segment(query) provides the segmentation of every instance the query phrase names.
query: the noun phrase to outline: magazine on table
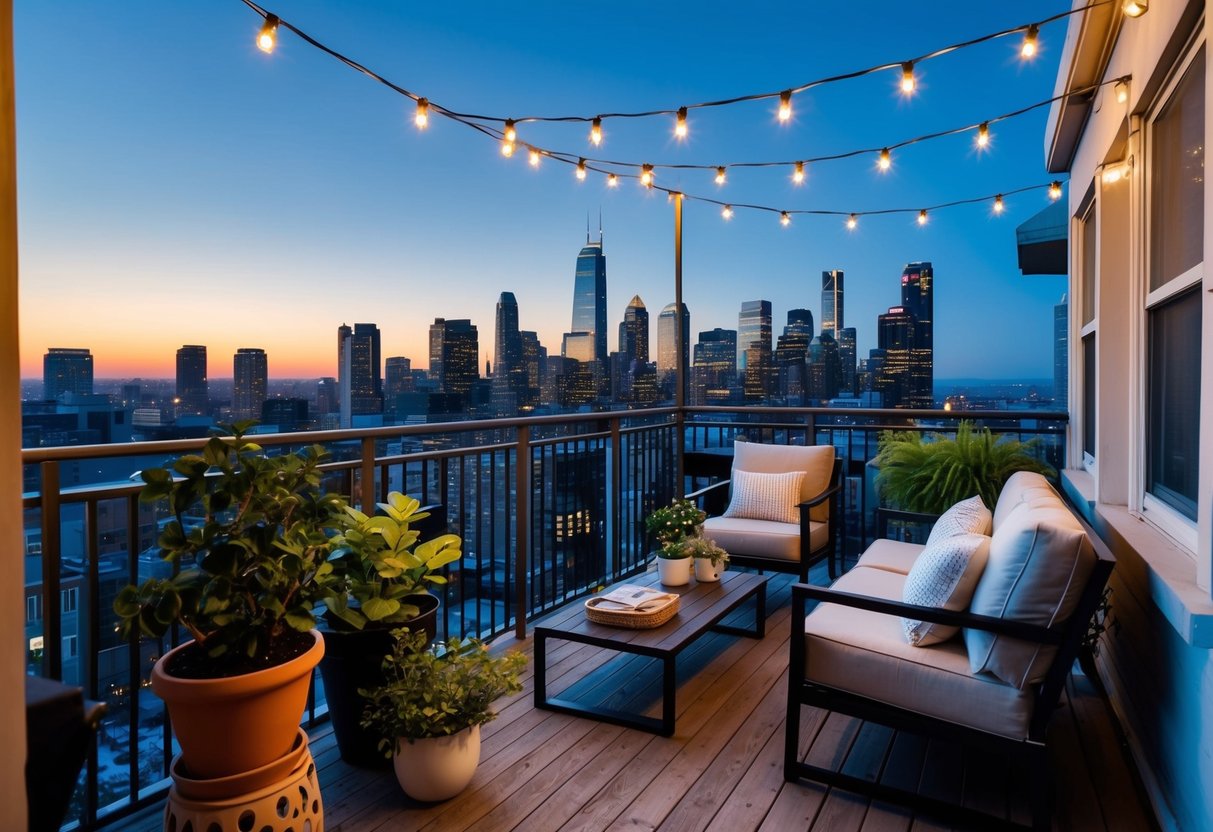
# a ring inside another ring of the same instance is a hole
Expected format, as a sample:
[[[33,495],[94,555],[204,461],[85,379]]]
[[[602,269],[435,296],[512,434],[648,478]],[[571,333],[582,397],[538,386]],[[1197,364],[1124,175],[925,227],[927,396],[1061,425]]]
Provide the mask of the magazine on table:
[[[616,588],[611,591],[595,597],[595,606],[604,610],[629,611],[646,611],[658,608],[678,597],[676,593],[670,593],[643,586],[626,584]]]

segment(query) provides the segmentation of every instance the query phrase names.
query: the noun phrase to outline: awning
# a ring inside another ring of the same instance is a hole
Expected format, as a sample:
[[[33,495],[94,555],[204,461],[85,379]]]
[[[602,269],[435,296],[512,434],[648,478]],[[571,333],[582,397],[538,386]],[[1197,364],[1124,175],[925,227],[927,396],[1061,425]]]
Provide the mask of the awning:
[[[1016,230],[1019,268],[1024,275],[1042,274],[1063,275],[1068,273],[1068,209],[1065,201],[1058,201],[1047,207],[1019,226]]]

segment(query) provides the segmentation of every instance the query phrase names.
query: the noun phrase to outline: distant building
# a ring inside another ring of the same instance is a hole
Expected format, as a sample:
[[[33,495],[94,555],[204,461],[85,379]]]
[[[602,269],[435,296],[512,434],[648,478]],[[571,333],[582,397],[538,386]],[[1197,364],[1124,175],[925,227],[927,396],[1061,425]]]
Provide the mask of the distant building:
[[[593,337],[593,360],[605,363],[607,358],[606,307],[607,295],[606,272],[606,262],[600,229],[600,238],[598,242],[590,242],[588,232],[586,244],[578,255],[575,274],[572,313],[570,332],[590,333]]]
[[[839,339],[839,330],[844,327],[844,272],[840,270],[822,271],[822,321],[821,328],[822,332],[827,332],[837,340]]]
[[[811,311],[806,309],[789,310],[787,322],[782,335],[778,337],[773,358],[773,383],[772,395],[788,404],[802,404],[807,394],[807,362],[808,348],[813,336],[813,317]]]
[[[873,383],[873,389],[881,393],[884,408],[913,408],[910,392],[911,352],[916,341],[915,317],[903,306],[890,308],[878,318],[878,342],[881,359],[879,369],[872,369],[876,376]]]
[[[239,348],[234,356],[233,373],[232,416],[236,420],[262,419],[262,405],[266,402],[268,379],[268,360],[264,350],[257,348]]]
[[[311,425],[309,413],[308,400],[299,398],[273,398],[263,402],[259,415],[261,424],[265,426],[272,426],[281,432],[290,432],[308,429]]]
[[[618,350],[630,360],[638,360],[643,363],[649,362],[649,318],[647,310],[639,295],[635,295],[629,303],[625,311],[623,320],[619,326]]]
[[[819,402],[825,402],[838,396],[841,376],[838,345],[830,331],[824,330],[810,342],[808,353],[808,397]]]
[[[1057,411],[1068,411],[1068,307],[1067,296],[1063,295],[1059,304],[1054,306],[1053,346],[1054,380],[1054,401]]]
[[[658,383],[667,396],[674,398],[678,366],[689,368],[690,344],[690,321],[689,310],[684,302],[681,307],[680,314],[676,310],[675,304],[671,303],[665,306],[659,315],[658,322],[657,353],[657,367]],[[679,337],[681,337],[681,349],[679,349]],[[690,379],[684,379],[685,384]]]
[[[902,307],[914,318],[914,335],[909,357],[908,384],[905,394],[905,407],[929,409],[934,406],[933,373],[933,268],[931,262],[914,262],[906,265],[901,279]]]
[[[770,393],[772,373],[772,323],[771,302],[764,300],[742,302],[737,333],[738,370],[742,377],[746,402],[756,403],[766,399]]]
[[[383,413],[383,392],[381,372],[382,365],[380,329],[373,323],[356,323],[352,329],[343,324],[339,329],[339,379],[341,423],[343,427],[351,427],[355,416],[371,416]]]
[[[691,404],[699,406],[711,404],[729,404],[733,396],[737,379],[736,356],[736,331],[717,328],[699,333],[699,341],[695,346],[691,390]]]
[[[63,348],[49,348],[44,357],[43,368],[44,398],[50,400],[59,400],[64,394],[81,395],[91,395],[93,391],[93,358],[89,349]]]
[[[516,298],[512,292],[502,292],[497,303],[494,350],[495,370],[492,376],[492,398],[494,414],[503,416],[514,415],[529,402],[529,377],[524,358],[523,338],[519,329],[519,313]]]
[[[402,356],[393,356],[385,359],[384,400],[384,408],[385,416],[394,419],[398,418],[398,398],[401,394],[412,392],[414,388],[414,382],[410,359]]]
[[[856,328],[852,327],[845,327],[837,330],[838,347],[840,367],[840,393],[847,395],[854,394],[857,390],[857,350],[856,341],[857,337]]]
[[[547,350],[539,342],[537,335],[534,331],[520,331],[520,338],[522,353],[522,362],[526,371],[527,383],[527,393],[525,401],[519,403],[520,409],[531,410],[540,402],[540,392],[545,364],[547,359]]]
[[[323,377],[317,380],[315,393],[316,411],[320,415],[340,413],[340,394],[338,380],[333,377]]]
[[[477,327],[468,319],[450,319],[436,318],[430,328],[430,356],[431,360],[430,377],[436,384],[439,392],[458,395],[466,399],[473,385],[479,378],[479,351]]]
[[[176,414],[181,415],[206,415],[209,410],[209,395],[207,365],[207,348],[201,345],[185,345],[176,351],[176,393],[177,403]]]

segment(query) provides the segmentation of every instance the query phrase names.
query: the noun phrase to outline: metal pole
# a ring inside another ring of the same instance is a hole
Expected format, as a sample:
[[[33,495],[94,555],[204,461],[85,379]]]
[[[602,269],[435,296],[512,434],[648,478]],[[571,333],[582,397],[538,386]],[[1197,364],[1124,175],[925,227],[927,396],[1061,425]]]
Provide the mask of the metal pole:
[[[682,489],[684,480],[684,465],[682,449],[684,444],[684,422],[686,367],[687,350],[683,328],[682,254],[683,199],[681,193],[674,193],[674,228],[675,326],[675,346],[677,358],[676,369],[676,392],[675,397],[677,436],[678,446],[676,450],[678,488]]]
[[[531,524],[530,479],[532,470],[529,426],[523,425],[517,428],[515,499],[516,514],[515,533],[515,634],[518,639],[526,639],[527,608],[527,564],[529,549],[528,536]]]

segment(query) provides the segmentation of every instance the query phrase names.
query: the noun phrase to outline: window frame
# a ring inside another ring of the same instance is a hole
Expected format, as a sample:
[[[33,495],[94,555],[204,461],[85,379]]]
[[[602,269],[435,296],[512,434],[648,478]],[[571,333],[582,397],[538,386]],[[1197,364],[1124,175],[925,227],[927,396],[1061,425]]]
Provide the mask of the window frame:
[[[1078,302],[1072,305],[1071,323],[1076,324],[1077,338],[1072,339],[1078,347],[1078,359],[1072,367],[1071,376],[1077,381],[1074,385],[1076,395],[1071,396],[1071,410],[1077,404],[1078,418],[1071,421],[1082,468],[1093,476],[1097,475],[1097,456],[1086,451],[1085,427],[1089,421],[1096,425],[1092,446],[1097,450],[1098,421],[1095,414],[1086,414],[1088,384],[1095,385],[1090,400],[1097,410],[1098,404],[1098,337],[1100,280],[1098,219],[1101,213],[1098,207],[1098,187],[1093,187],[1075,215],[1076,238],[1081,241],[1077,248]],[[1095,354],[1095,370],[1089,379],[1086,371],[1084,351],[1088,337],[1092,338],[1092,348]],[[1092,284],[1092,318],[1084,324],[1085,308],[1085,295],[1088,278]],[[1086,230],[1089,224],[1094,228],[1094,236],[1091,252],[1086,250]],[[1087,269],[1088,257],[1094,261],[1093,268]]]

